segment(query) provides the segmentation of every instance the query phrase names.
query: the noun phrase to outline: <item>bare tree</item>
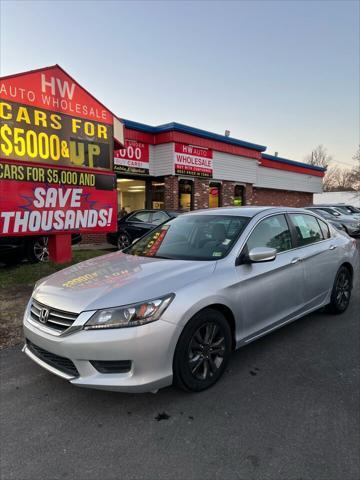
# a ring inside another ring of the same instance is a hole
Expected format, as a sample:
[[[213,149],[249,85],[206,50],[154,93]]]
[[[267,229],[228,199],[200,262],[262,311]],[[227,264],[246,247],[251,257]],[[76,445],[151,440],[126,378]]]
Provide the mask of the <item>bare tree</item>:
[[[356,152],[352,158],[353,158],[353,160],[359,164],[360,164],[360,144],[357,151],[358,152]]]
[[[311,154],[306,157],[306,161],[311,165],[319,166],[324,168],[328,167],[328,166],[332,160],[332,156],[327,153],[327,149],[322,145],[318,145],[315,149],[312,150]]]
[[[339,166],[330,167],[327,171],[324,178],[323,185],[324,191],[360,191],[360,161],[359,164],[351,169],[337,167]]]
[[[323,182],[323,187],[324,191],[337,191],[339,186],[341,182],[341,168],[337,166],[336,166],[329,168],[326,172]]]
[[[354,161],[355,159],[355,166],[351,169],[350,180],[351,183],[354,190],[359,191],[360,191],[360,145],[358,149],[353,158]]]

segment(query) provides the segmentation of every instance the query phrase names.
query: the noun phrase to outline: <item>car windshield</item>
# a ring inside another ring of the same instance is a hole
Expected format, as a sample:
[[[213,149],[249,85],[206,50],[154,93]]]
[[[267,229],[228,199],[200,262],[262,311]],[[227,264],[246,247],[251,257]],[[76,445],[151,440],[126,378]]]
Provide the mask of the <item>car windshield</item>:
[[[330,215],[326,210],[320,209],[314,208],[316,209],[308,209],[315,212],[317,213],[317,214],[321,216],[325,216],[329,217]]]
[[[250,218],[225,215],[198,215],[181,215],[163,224],[150,232],[131,246],[124,250],[124,253],[132,255],[172,259],[185,260],[217,260],[226,256],[229,252],[248,222]]]

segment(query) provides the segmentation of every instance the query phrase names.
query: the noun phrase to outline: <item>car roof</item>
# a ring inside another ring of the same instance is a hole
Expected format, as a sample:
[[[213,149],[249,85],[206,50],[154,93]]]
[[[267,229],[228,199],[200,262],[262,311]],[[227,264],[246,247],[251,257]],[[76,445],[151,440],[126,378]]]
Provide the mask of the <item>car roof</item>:
[[[335,208],[338,207],[343,207],[352,206],[349,204],[336,204],[329,203],[325,204],[318,204],[314,206],[320,206],[331,207]]]
[[[261,213],[273,213],[296,212],[305,212],[304,208],[284,207],[260,206],[251,206],[237,207],[224,207],[207,209],[203,209],[189,212],[186,212],[182,215],[217,215],[236,216],[240,216],[247,217],[251,218]]]

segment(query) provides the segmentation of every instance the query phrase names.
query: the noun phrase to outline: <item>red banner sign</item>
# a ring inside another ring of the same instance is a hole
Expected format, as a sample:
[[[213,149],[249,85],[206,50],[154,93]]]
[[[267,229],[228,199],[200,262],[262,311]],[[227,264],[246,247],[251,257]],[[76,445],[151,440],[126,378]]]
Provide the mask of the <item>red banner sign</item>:
[[[122,124],[113,117],[112,113],[83,88],[59,66],[55,66],[0,78],[0,236],[25,235],[50,235],[58,233],[115,231],[117,227],[117,196],[113,166],[114,126],[119,130],[117,138],[121,136]]]
[[[81,171],[52,169],[29,165],[0,163],[0,235],[33,235],[80,232],[102,232],[113,231],[117,229],[116,194],[114,187],[114,178],[113,174],[86,173]]]
[[[211,149],[204,148],[196,146],[178,143],[175,143],[174,154],[175,174],[212,178],[213,172],[213,166],[212,161],[213,157],[213,153]]]
[[[133,140],[125,140],[125,148],[114,152],[114,171],[119,172],[137,174],[149,174],[149,145],[144,143]]]
[[[6,100],[65,114],[111,125],[113,124],[113,115],[90,94],[58,66],[51,67],[1,78],[0,81],[0,95],[1,99]]]

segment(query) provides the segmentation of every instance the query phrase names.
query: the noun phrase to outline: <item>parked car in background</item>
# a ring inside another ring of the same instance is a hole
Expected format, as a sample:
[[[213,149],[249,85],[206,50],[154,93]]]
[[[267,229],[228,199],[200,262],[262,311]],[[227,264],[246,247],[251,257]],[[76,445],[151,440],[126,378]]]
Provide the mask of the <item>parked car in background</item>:
[[[346,229],[345,228],[337,217],[338,217],[342,216],[337,214],[335,215],[333,214],[326,211],[327,210],[322,210],[322,208],[312,207],[307,207],[305,208],[311,211],[312,211],[323,218],[327,220],[327,222],[333,226],[338,230],[347,233]]]
[[[324,218],[333,224],[337,228],[344,231],[349,235],[355,237],[360,236],[360,219],[354,217],[341,214],[338,210],[333,207],[323,206],[315,206],[313,207],[308,207],[307,209],[316,213]]]
[[[215,384],[225,371],[231,352],[325,305],[332,313],[341,314],[348,308],[358,259],[355,240],[335,230],[327,222],[308,210],[289,208],[255,207],[231,207],[185,213],[157,227],[126,249],[83,262],[49,276],[37,283],[24,315],[25,353],[42,367],[78,386],[132,392],[155,391],[172,383],[188,391],[201,391]],[[291,350],[278,345],[280,350],[291,359]]]
[[[127,247],[136,239],[140,238],[158,225],[172,218],[174,218],[180,214],[179,212],[166,210],[155,210],[148,209],[144,210],[137,210],[118,218],[118,228],[117,232],[107,233],[107,241],[121,250]]]
[[[360,210],[357,208],[351,205],[341,204],[330,204],[328,205],[320,205],[319,204],[320,208],[325,207],[330,207],[338,211],[343,215],[351,216],[356,218],[360,218]]]
[[[9,265],[19,263],[25,259],[34,263],[47,261],[49,257],[48,246],[48,236],[26,236],[22,237],[18,236],[13,237],[0,237],[0,262]],[[80,234],[72,234],[72,245],[76,244],[80,242],[82,238]]]

